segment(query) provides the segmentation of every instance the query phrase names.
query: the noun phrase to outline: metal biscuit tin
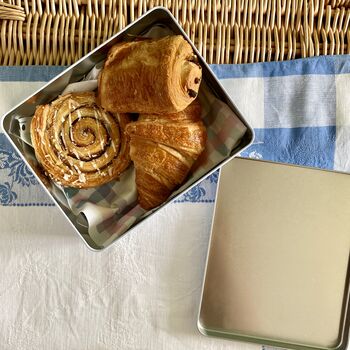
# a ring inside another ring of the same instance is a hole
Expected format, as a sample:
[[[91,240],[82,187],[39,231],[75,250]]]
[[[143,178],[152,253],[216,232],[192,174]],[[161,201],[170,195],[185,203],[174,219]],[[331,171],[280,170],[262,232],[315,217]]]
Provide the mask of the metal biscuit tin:
[[[133,36],[139,36],[148,31],[155,26],[164,26],[172,33],[178,35],[182,35],[191,45],[197,56],[203,70],[203,79],[214,95],[228,105],[230,109],[234,112],[247,128],[247,131],[241,140],[239,144],[223,162],[217,164],[206,174],[185,189],[188,190],[214,171],[249,145],[253,139],[253,131],[241,115],[209,67],[191,42],[186,34],[169,11],[161,7],[156,7],[141,17],[133,23],[78,61],[56,77],[32,95],[3,116],[2,121],[3,128],[8,138],[29,167],[32,168],[29,161],[25,154],[24,149],[27,146],[16,137],[19,132],[19,124],[15,122],[20,118],[32,116],[37,105],[49,102],[56,98],[67,84],[79,81],[98,63],[105,59],[108,52],[111,47],[118,42]],[[69,210],[53,197],[49,190],[38,177],[38,180],[61,211],[66,218],[71,223],[74,230],[92,250],[100,251],[106,247],[97,245],[90,237],[85,226],[79,223],[79,219]],[[179,197],[184,191],[169,200],[133,226],[126,233],[133,229],[151,216],[164,208],[165,205]]]
[[[203,334],[291,349],[345,349],[348,341],[349,321],[349,263],[350,241],[350,174],[262,161],[236,158],[222,168],[217,195],[198,322],[198,328]]]

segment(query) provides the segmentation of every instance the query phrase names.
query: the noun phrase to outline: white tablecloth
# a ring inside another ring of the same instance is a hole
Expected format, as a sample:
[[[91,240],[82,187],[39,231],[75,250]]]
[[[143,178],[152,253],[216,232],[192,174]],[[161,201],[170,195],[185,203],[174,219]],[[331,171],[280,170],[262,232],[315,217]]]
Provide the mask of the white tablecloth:
[[[213,205],[181,203],[172,205],[161,214],[149,220],[143,227],[132,234],[124,236],[119,242],[105,252],[97,253],[89,251],[65,221],[57,208],[37,208],[0,207],[1,236],[0,257],[2,272],[0,279],[0,342],[2,350],[57,349],[86,350],[125,349],[228,349],[254,347],[223,340],[205,338],[197,331],[196,324],[200,294]]]

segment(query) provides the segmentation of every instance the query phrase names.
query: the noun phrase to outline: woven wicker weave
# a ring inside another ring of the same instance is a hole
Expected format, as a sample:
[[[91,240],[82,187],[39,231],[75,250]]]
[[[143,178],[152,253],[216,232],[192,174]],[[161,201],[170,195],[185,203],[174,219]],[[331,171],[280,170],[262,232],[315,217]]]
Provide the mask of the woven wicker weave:
[[[66,65],[75,61],[151,8],[158,5],[166,6],[176,17],[206,60],[210,63],[241,63],[290,59],[317,55],[350,53],[350,0],[224,0],[220,1],[210,0],[173,0],[169,1],[155,0],[31,0],[9,0],[13,3],[0,2],[0,22],[1,34],[0,65],[19,65],[42,64]]]

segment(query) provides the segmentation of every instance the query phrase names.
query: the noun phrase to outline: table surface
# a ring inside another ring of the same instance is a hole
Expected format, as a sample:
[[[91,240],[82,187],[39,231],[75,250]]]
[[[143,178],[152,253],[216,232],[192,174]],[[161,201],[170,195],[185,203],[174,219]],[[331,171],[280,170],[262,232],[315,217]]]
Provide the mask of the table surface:
[[[90,252],[75,234],[58,209],[53,206],[45,194],[23,169],[20,162],[4,140],[0,137],[0,201],[4,206],[0,206],[0,261],[3,270],[0,279],[0,341],[1,349],[172,349],[253,349],[261,346],[204,337],[197,331],[196,324],[213,208],[217,176],[212,177],[136,229],[103,253]],[[213,66],[215,71],[240,109],[255,128],[257,140],[242,156],[283,161],[346,171],[350,171],[350,160],[346,151],[350,145],[349,129],[350,121],[350,58],[340,56],[287,62],[238,66]],[[1,114],[39,87],[60,69],[49,67],[15,68],[1,67],[0,72],[0,110]]]

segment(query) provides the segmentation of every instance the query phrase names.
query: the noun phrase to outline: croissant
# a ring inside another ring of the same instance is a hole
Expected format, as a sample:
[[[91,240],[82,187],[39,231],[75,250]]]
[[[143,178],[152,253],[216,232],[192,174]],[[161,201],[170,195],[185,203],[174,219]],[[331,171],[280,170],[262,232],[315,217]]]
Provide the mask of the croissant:
[[[156,40],[148,40],[120,43],[111,48],[103,68],[99,76],[99,99],[102,107],[111,112],[126,113],[166,114],[178,112],[186,108],[197,96],[202,75],[201,68],[191,46],[181,35],[171,36]]]
[[[198,157],[204,151],[206,140],[206,130],[204,125],[200,118],[200,106],[197,100],[183,111],[175,114],[163,115],[140,115],[138,121],[128,124],[126,128],[126,132],[130,137],[130,154],[136,170],[136,183],[138,194],[138,198],[140,206],[148,210],[158,206],[168,198],[175,188],[182,184],[187,176],[192,166]]]
[[[31,138],[37,160],[51,179],[60,185],[78,188],[88,188],[98,186],[117,178],[130,164],[129,147],[129,142],[124,133],[125,126],[130,121],[128,116],[124,114],[118,114],[113,116],[99,107],[96,103],[96,98],[93,92],[71,93],[58,98],[49,104],[39,106],[36,111],[31,123]]]

